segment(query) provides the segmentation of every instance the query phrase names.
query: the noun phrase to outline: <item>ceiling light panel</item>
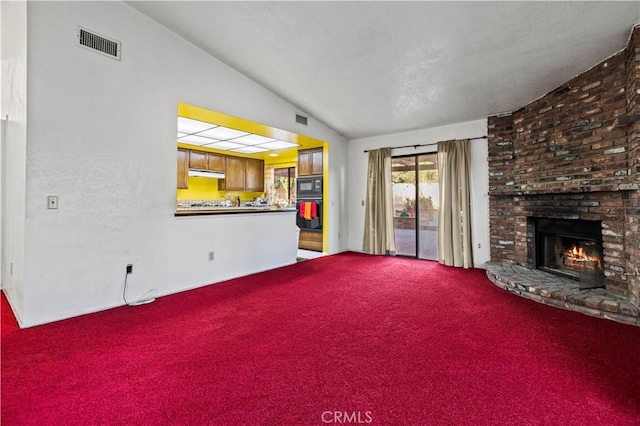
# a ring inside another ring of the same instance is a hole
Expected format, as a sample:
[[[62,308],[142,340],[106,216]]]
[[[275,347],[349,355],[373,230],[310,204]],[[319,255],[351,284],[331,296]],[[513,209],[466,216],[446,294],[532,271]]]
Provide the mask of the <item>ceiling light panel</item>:
[[[208,144],[207,147],[219,149],[224,150],[229,150],[246,146],[238,143],[227,141],[219,141],[221,142],[211,143],[213,144]]]
[[[215,125],[183,117],[178,117],[178,132],[190,134],[201,132],[218,126]]]
[[[209,137],[220,140],[226,140],[240,137],[245,136],[250,134],[247,132],[239,131],[234,129],[218,126],[218,127],[200,132],[199,135]]]
[[[288,148],[292,148],[300,145],[296,144],[278,140],[275,141],[269,142],[262,144],[258,145],[260,146],[258,147],[270,149],[271,150],[275,150]]]
[[[178,137],[178,142],[181,142],[200,146],[212,144],[218,142],[218,140],[213,139],[200,136],[196,135],[189,135],[179,138]]]
[[[236,149],[233,150],[233,152],[245,153],[249,154],[253,153],[264,152],[269,151],[266,149],[254,146],[244,146],[244,147]]]
[[[245,145],[253,145],[262,144],[267,142],[276,141],[276,139],[270,138],[265,137],[253,134],[251,134],[244,136],[240,137],[233,140],[235,142],[241,143]]]

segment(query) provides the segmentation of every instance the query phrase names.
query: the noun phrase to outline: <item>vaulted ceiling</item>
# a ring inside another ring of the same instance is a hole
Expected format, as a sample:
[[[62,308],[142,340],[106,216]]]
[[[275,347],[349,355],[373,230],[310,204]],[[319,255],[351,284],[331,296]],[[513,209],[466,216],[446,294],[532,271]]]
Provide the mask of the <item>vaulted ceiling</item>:
[[[394,2],[345,2],[293,2],[143,1],[127,3],[296,106],[300,112],[322,122],[347,138],[353,139],[480,119],[496,113],[512,111],[540,97],[623,48],[634,25],[640,23],[640,4],[636,1],[610,2]]]

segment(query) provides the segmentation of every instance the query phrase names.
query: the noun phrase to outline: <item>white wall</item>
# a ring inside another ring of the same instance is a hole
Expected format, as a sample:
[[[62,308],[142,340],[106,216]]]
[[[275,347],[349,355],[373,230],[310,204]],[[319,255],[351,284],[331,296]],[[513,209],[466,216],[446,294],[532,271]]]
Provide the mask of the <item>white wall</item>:
[[[489,171],[488,166],[488,148],[487,139],[470,141],[471,171],[471,181],[470,185],[471,197],[472,231],[474,265],[478,268],[485,268],[485,263],[490,261],[489,205],[488,192],[489,185],[488,178]],[[481,119],[484,132],[479,134],[487,135],[487,121]]]
[[[432,143],[454,139],[462,139],[487,135],[487,119],[464,123],[368,138],[353,140],[348,143],[348,154],[349,162],[347,179],[348,183],[348,249],[355,251],[362,251],[364,231],[364,207],[362,203],[366,194],[367,155],[364,151],[378,148]],[[473,217],[472,229],[474,252],[473,252],[475,267],[484,267],[484,263],[490,260],[489,245],[489,225],[487,141],[483,139],[470,141],[471,150],[471,206]],[[395,149],[391,152],[394,156],[401,155],[436,152],[436,145],[424,147]]]
[[[3,192],[4,194],[4,165],[3,167],[4,159],[4,153],[6,129],[5,125],[6,121],[6,116],[0,114],[0,228],[2,230],[3,216],[2,212],[3,208],[2,200],[4,199]],[[0,289],[2,289],[2,267],[3,259],[2,252],[3,254],[2,245],[2,234],[0,231]],[[2,104],[3,82],[4,72],[0,67],[0,113],[3,111]],[[0,62],[1,64],[2,48],[2,28],[4,28],[2,24],[2,5],[0,2]]]
[[[178,219],[174,217],[176,172],[175,141],[177,105],[180,101],[329,141],[330,228],[329,245],[331,253],[342,249],[337,233],[346,228],[343,196],[346,141],[311,117],[309,126],[302,131],[293,118],[299,110],[121,2],[28,2],[29,39],[28,122],[24,288],[30,296],[20,325],[28,326],[120,305],[125,264],[134,264],[130,293],[134,297],[153,287],[166,294],[281,265],[285,256],[277,251],[277,242],[270,237],[260,243],[267,218],[254,220],[251,227],[240,218]],[[116,61],[74,45],[77,25],[122,42],[122,61]],[[59,195],[59,210],[46,210],[46,195]],[[208,262],[207,252],[215,249],[216,261]]]
[[[330,169],[329,178],[329,222],[325,223],[330,229],[330,238],[328,242],[328,253],[333,254],[347,250],[348,239],[347,206],[347,144],[334,144],[330,146],[329,153],[329,165]]]
[[[1,273],[2,287],[8,298],[19,321],[24,315],[24,306],[27,296],[23,278],[24,269],[25,207],[25,173],[27,129],[26,125],[27,113],[27,2],[0,2],[1,18],[2,89],[0,114],[3,119],[9,116],[3,127],[2,151],[0,160],[1,168],[1,193],[2,199],[1,208]]]

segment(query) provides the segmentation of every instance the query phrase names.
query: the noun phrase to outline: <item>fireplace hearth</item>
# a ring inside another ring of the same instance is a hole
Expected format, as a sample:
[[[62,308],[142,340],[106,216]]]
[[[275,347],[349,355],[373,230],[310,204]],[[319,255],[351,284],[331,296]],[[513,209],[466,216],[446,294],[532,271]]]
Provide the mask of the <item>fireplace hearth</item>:
[[[604,287],[605,283],[602,238],[602,228],[601,221],[574,220],[539,218],[533,218],[535,230],[535,267],[544,271],[570,278],[578,281],[580,289]]]

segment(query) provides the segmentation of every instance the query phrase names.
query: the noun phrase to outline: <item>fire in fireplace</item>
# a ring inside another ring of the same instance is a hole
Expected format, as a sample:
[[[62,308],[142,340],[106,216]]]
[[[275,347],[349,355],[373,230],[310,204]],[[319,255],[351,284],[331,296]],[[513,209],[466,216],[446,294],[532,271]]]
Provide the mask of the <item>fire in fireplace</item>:
[[[537,218],[535,224],[536,267],[543,270],[577,280],[581,289],[604,287],[604,273],[601,222],[596,221],[573,220]]]
[[[559,263],[570,270],[579,270],[585,268],[587,268],[591,270],[602,269],[602,260],[598,254],[594,243],[586,243],[582,244],[578,243],[573,245],[568,249],[561,247],[559,251]]]

